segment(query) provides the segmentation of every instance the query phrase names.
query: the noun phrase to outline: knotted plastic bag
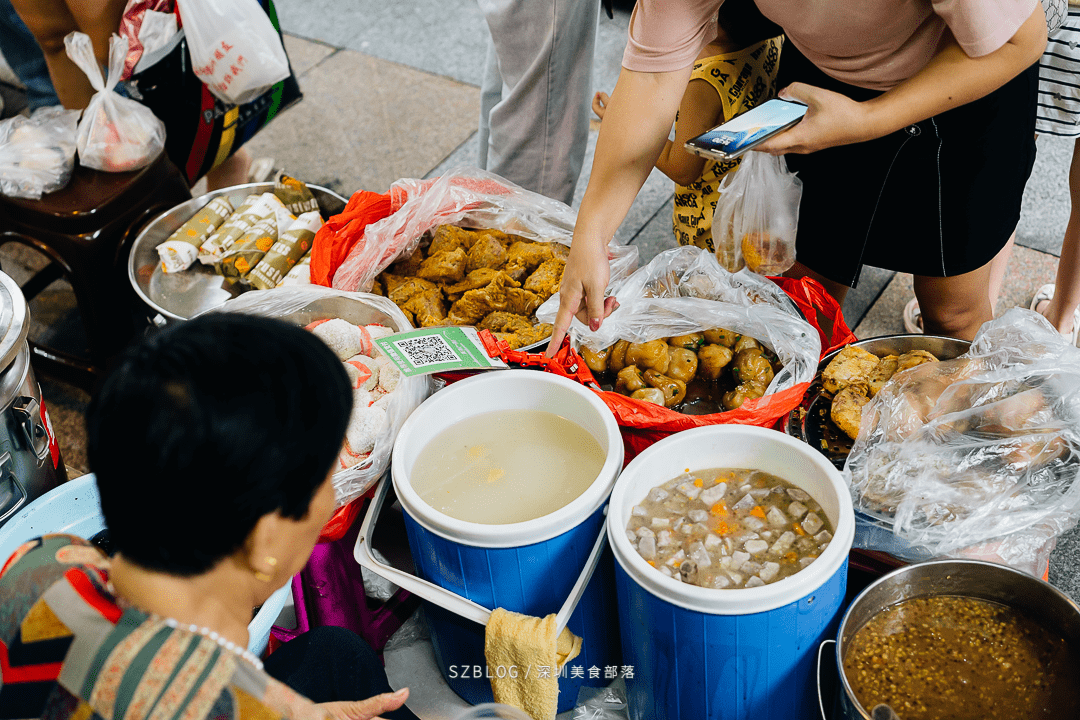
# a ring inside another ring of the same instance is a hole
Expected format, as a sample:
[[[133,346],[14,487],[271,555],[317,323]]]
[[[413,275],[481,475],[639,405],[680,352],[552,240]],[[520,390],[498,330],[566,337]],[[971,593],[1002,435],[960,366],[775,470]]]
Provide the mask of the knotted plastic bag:
[[[734,273],[744,267],[762,275],[780,275],[795,263],[795,240],[803,183],[788,169],[785,158],[758,152],[751,152],[744,155],[737,169],[727,174],[721,182],[712,228],[713,243],[720,266]]]
[[[0,123],[0,193],[10,197],[38,199],[44,194],[61,189],[69,182],[74,166],[76,143],[76,133],[79,111],[56,106],[38,109],[30,118],[20,115]]]
[[[108,172],[131,171],[145,167],[155,160],[165,147],[165,124],[148,108],[134,100],[120,96],[114,91],[122,75],[128,48],[128,41],[115,34],[110,37],[108,79],[103,80],[89,36],[74,31],[64,38],[67,54],[87,75],[96,92],[83,114],[78,127],[77,145],[80,163],[85,167]]]
[[[1015,307],[981,328],[968,352],[953,360],[923,364],[898,374],[864,407],[860,432],[844,468],[856,509],[872,525],[891,534],[911,549],[899,553],[913,559],[945,555],[988,558],[1036,574],[1052,540],[1075,525],[1080,514],[1080,351],[1069,345],[1040,314]],[[897,544],[878,544],[870,549],[896,550]]]

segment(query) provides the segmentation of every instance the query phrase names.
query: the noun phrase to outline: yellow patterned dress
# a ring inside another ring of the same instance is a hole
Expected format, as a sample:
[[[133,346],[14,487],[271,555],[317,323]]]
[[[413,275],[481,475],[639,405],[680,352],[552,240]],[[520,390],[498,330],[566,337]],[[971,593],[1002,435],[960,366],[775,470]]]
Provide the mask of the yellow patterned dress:
[[[724,118],[729,119],[776,95],[776,78],[782,41],[781,37],[770,39],[735,52],[708,57],[696,62],[690,80],[700,79],[706,81],[715,88],[722,101]],[[719,195],[718,188],[723,176],[738,166],[739,159],[726,161],[707,161],[699,179],[687,187],[676,185],[673,219],[674,234],[680,245],[695,245],[714,252],[711,232],[713,215]]]

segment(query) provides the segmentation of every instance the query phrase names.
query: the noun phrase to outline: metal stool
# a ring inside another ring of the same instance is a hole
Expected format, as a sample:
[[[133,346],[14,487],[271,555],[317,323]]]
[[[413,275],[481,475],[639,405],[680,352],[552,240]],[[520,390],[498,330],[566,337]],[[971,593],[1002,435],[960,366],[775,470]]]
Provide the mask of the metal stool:
[[[34,201],[0,196],[0,247],[12,241],[29,246],[49,257],[52,262],[21,287],[28,302],[56,279],[64,277],[70,282],[87,337],[89,356],[80,356],[30,341],[34,364],[39,370],[89,390],[108,362],[131,340],[136,330],[131,314],[135,298],[126,276],[126,258],[135,237],[153,216],[191,198],[189,188],[181,172],[163,154],[153,163],[142,170],[124,173],[105,173],[77,166],[68,187]]]

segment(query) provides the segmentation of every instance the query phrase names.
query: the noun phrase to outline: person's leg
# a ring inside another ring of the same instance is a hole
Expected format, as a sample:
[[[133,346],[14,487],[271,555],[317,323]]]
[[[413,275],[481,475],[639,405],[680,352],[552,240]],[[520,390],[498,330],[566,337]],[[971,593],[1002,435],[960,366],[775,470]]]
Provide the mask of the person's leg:
[[[389,684],[381,661],[372,648],[361,638],[347,629],[324,625],[314,629],[281,646],[265,660],[265,669],[268,674],[314,702],[319,703],[339,701],[361,700],[379,694],[393,692]],[[417,720],[415,715],[404,706],[397,710],[381,715],[389,720]]]
[[[64,42],[66,35],[73,31],[81,31],[90,36],[99,65],[107,66],[109,36],[118,30],[127,0],[12,0],[13,6],[42,49],[57,96],[64,106],[71,109],[85,109],[94,92],[86,75],[67,57]]]
[[[1015,245],[1016,234],[1015,229],[1005,246],[994,258],[991,263],[988,291],[988,298],[992,312],[997,304],[1003,285],[1008,263]]]
[[[592,87],[592,69],[599,4],[590,0],[553,1],[527,0],[477,0],[489,28],[503,84],[501,98],[486,115],[490,129],[486,169],[526,188],[568,204],[572,203],[587,144]]]
[[[491,132],[490,119],[493,108],[502,100],[503,81],[499,69],[498,58],[493,41],[489,38],[485,61],[485,68],[481,86],[480,111],[478,130],[478,154],[477,167],[488,170],[488,158]]]
[[[1069,177],[1071,210],[1064,236],[1055,282],[1054,298],[1048,303],[1042,304],[1035,309],[1042,314],[1061,332],[1070,332],[1073,326],[1075,310],[1080,306],[1080,138],[1075,142]]]
[[[987,290],[994,261],[990,261],[986,265],[965,274],[949,277],[913,276],[914,291],[920,305],[924,332],[929,335],[942,335],[971,341],[979,328],[994,317]]]
[[[208,191],[211,191],[242,184],[247,183],[252,160],[250,153],[242,146],[223,163],[206,174],[207,186]]]
[[[28,105],[31,111],[41,107],[52,106],[60,104],[49,75],[48,67],[40,47],[32,34],[15,11],[10,0],[0,0],[0,52],[26,89]]]

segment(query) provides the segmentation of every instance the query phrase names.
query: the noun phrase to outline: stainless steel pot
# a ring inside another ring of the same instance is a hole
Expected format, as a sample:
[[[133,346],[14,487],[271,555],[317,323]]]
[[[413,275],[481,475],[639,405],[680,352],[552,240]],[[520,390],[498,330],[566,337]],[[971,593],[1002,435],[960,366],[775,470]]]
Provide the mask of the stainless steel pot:
[[[148,318],[154,325],[161,326],[189,319],[200,313],[218,306],[248,289],[245,285],[228,281],[215,273],[212,267],[197,263],[184,272],[167,274],[162,271],[156,248],[209,201],[220,196],[228,196],[234,206],[238,206],[247,195],[273,191],[274,183],[251,183],[214,191],[179,205],[154,219],[139,235],[134,242],[128,258],[128,270],[129,280],[136,293],[149,308]],[[340,213],[346,207],[346,199],[328,189],[314,185],[307,185],[315,197],[324,218]]]
[[[66,481],[67,476],[40,389],[30,365],[30,351],[26,340],[29,324],[29,311],[19,286],[7,275],[0,272],[0,523],[5,522],[24,505]]]
[[[881,578],[866,588],[852,603],[843,617],[836,641],[829,640],[822,644],[823,651],[829,643],[835,643],[835,660],[840,678],[838,717],[847,720],[873,720],[870,711],[859,704],[844,673],[843,660],[857,631],[882,610],[908,599],[931,596],[960,596],[992,601],[1024,612],[1052,632],[1061,634],[1070,644],[1080,644],[1080,606],[1058,589],[1039,579],[1006,566],[981,561],[944,559],[916,564],[899,569]],[[825,718],[826,699],[821,697],[821,709]],[[819,690],[820,694],[820,665],[823,653],[819,651]]]

